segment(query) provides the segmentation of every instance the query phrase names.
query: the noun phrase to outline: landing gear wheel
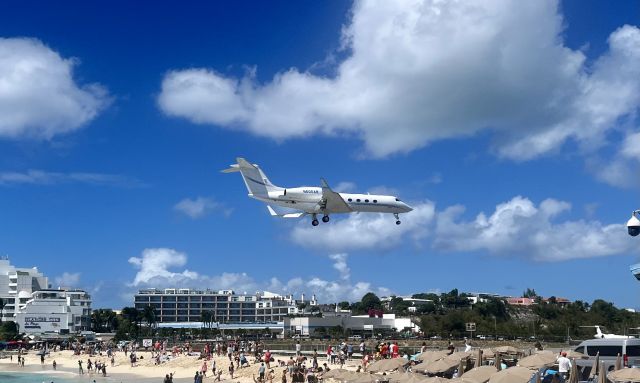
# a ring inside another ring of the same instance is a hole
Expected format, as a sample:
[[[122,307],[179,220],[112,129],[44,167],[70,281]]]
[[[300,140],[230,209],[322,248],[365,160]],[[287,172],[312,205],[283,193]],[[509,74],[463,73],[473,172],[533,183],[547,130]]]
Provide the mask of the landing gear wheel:
[[[319,225],[319,221],[317,219],[313,219],[312,221],[312,225],[314,226],[318,226]]]
[[[396,225],[400,225],[401,223],[401,221],[400,221],[398,213],[394,213],[394,217],[396,218]]]
[[[398,219],[396,222],[396,225],[400,225],[401,223],[400,219],[399,221]]]
[[[328,215],[326,215],[322,217],[322,221],[325,223],[329,222],[330,219]]]

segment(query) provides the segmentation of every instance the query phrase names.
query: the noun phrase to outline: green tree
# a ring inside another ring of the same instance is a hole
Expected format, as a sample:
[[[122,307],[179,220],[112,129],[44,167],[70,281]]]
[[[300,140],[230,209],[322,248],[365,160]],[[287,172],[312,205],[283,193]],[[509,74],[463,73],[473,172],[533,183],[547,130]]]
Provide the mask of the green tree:
[[[525,298],[534,298],[538,296],[536,292],[535,293],[535,289],[528,288],[523,292],[522,297]]]
[[[378,310],[382,310],[382,304],[379,298],[374,293],[370,292],[363,296],[360,303],[362,308],[366,311],[372,309]]]
[[[0,324],[0,340],[8,341],[9,340],[15,340],[18,336],[18,330],[19,332],[18,326],[15,322],[9,321]]]

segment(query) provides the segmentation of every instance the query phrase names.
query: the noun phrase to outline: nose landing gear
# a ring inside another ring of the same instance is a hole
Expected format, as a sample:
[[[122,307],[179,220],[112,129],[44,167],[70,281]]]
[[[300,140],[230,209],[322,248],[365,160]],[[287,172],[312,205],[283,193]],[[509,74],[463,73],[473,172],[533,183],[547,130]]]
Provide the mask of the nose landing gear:
[[[400,225],[401,223],[401,221],[400,221],[398,213],[394,213],[394,217],[396,218],[396,225]]]

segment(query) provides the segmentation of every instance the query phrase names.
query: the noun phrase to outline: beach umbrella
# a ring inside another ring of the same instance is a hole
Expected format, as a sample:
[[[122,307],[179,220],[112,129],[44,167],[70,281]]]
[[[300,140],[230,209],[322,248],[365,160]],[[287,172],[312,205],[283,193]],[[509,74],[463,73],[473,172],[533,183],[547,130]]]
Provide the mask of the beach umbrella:
[[[570,378],[569,379],[568,383],[578,383],[579,381],[579,376],[578,368],[574,357],[571,362]]]
[[[361,375],[363,375],[353,371],[344,370],[329,378],[330,379],[339,380],[337,381],[342,381],[350,379],[354,379]],[[324,378],[327,375],[323,375]],[[334,370],[329,371],[330,372]]]
[[[375,375],[364,373],[366,374],[357,374],[356,376],[346,379],[342,380],[343,382],[352,383],[372,383],[376,381],[376,380],[380,377]]]
[[[406,359],[402,358],[393,358],[391,359],[382,359],[375,362],[370,365],[367,369],[367,371],[376,372],[392,371],[401,368],[405,365],[409,363]]]
[[[522,352],[521,350],[516,348],[512,346],[501,346],[494,349],[495,352],[503,354],[513,354],[511,355],[517,354],[521,354]]]
[[[465,359],[465,360],[471,357],[474,354],[471,352],[466,352],[463,351],[459,352],[454,352],[453,354],[446,356],[445,360],[446,359],[450,359],[453,360],[458,361],[461,359]]]
[[[416,356],[416,360],[418,360],[424,362],[432,362],[445,358],[447,355],[447,351],[426,351],[422,353],[421,353]]]
[[[464,364],[464,359],[460,359],[460,361],[457,369],[458,371],[457,376],[460,377],[464,374],[465,367]]]
[[[452,380],[440,377],[430,377],[432,378],[428,378],[428,380],[425,380],[425,383],[450,383],[451,381]]]
[[[606,377],[612,382],[640,382],[640,369],[636,368],[623,368],[612,372]]]
[[[451,383],[479,383],[475,380],[464,377],[458,377],[460,378],[455,378],[448,381]]]
[[[556,358],[554,354],[550,353],[539,353],[529,356],[525,357],[518,361],[518,366],[530,368],[535,368],[548,367],[552,365],[556,362]]]
[[[598,373],[599,363],[599,352],[598,350],[594,359],[594,362],[591,369],[589,376],[589,378],[593,378]]]
[[[427,373],[432,374],[444,373],[449,371],[453,369],[458,365],[458,361],[450,359],[444,359],[428,364],[424,368],[420,368],[419,371],[423,371]]]
[[[622,367],[622,361],[620,353],[618,353],[616,359],[614,370],[620,370]]]
[[[533,375],[533,371],[527,368],[523,367],[512,367],[498,372],[492,375],[488,383],[529,383]]]
[[[477,383],[484,383],[488,382],[491,376],[497,372],[494,366],[479,366],[481,367],[476,367],[464,373],[463,377],[468,380],[474,381]]]
[[[572,359],[587,359],[589,358],[588,355],[572,350],[568,350],[570,351],[564,351],[568,354],[567,355],[566,357]]]
[[[390,375],[389,380],[392,383],[427,383],[429,378],[421,374],[411,373],[400,373],[398,374],[394,374]]]
[[[598,381],[598,383],[607,383],[607,373],[604,367],[604,362],[601,362],[599,366]]]
[[[483,354],[483,358],[490,359],[488,358],[492,358],[495,356],[495,352],[493,349],[489,348],[485,348],[483,349],[482,350]]]
[[[474,366],[475,368],[482,366],[483,358],[483,350],[478,348]]]

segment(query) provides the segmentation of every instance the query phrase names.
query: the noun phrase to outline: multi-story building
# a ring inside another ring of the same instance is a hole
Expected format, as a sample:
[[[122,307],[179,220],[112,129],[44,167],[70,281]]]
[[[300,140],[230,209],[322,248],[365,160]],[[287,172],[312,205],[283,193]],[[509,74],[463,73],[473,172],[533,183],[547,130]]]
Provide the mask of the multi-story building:
[[[232,290],[201,290],[168,288],[163,290],[153,288],[141,290],[134,297],[135,309],[142,310],[150,304],[155,310],[158,323],[177,322],[202,322],[202,313],[206,311],[210,312],[212,316],[212,321],[222,323],[259,322],[276,322],[281,321],[288,315],[294,315],[300,312],[301,303],[311,306],[317,305],[314,295],[310,301],[300,300],[296,300],[290,295],[286,296],[265,292],[250,295],[246,294],[238,295]]]
[[[21,332],[32,333],[42,333],[51,332],[62,333],[66,332],[73,333],[83,331],[89,331],[91,323],[91,298],[89,294],[82,290],[61,289],[57,290],[53,289],[47,289],[34,292],[24,306],[20,308],[16,314],[16,321]]]
[[[31,299],[31,294],[36,291],[49,288],[48,278],[38,271],[37,267],[29,268],[17,268],[11,265],[8,258],[0,258],[0,298],[4,302],[0,307],[0,316],[2,321],[15,321],[16,312],[25,307],[28,300]]]

